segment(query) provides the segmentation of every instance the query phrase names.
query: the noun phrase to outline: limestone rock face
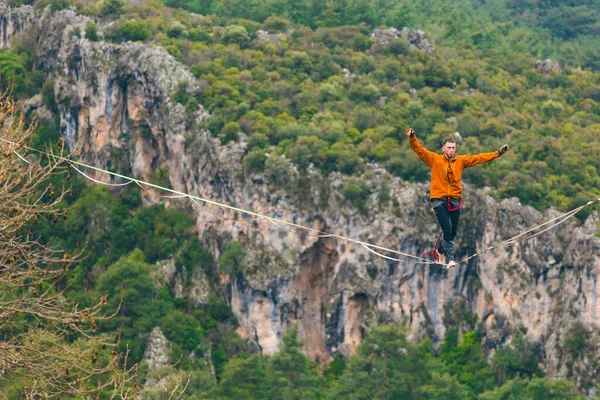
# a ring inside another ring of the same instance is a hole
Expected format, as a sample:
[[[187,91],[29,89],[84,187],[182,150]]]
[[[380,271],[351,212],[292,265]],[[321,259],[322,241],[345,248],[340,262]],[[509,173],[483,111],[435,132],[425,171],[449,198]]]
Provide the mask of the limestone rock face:
[[[48,123],[52,123],[53,117],[52,112],[44,105],[41,94],[38,94],[29,99],[26,100],[21,103],[21,106],[24,112],[29,115],[33,115],[40,121]]]
[[[485,349],[490,353],[510,342],[516,333],[523,332],[545,358],[544,367],[549,377],[579,376],[581,386],[593,387],[599,380],[599,350],[590,345],[581,356],[564,351],[564,342],[578,325],[589,333],[589,343],[597,343],[600,330],[600,306],[598,302],[600,259],[597,213],[593,213],[582,226],[570,220],[530,240],[514,242],[498,248],[494,245],[559,215],[552,209],[541,212],[520,204],[515,198],[496,202],[485,190],[466,186],[457,244],[459,258],[479,254],[451,270],[376,248],[386,259],[361,246],[359,240],[411,255],[419,255],[432,248],[439,231],[427,195],[427,184],[412,184],[393,177],[376,165],[368,165],[360,178],[372,193],[360,209],[341,194],[350,177],[335,173],[326,178],[312,169],[301,173],[286,160],[287,172],[275,175],[280,184],[272,186],[273,176],[248,172],[242,165],[247,147],[243,134],[240,141],[223,144],[208,132],[196,130],[195,125],[210,115],[201,107],[191,113],[170,98],[184,81],[191,92],[199,85],[189,71],[161,48],[129,43],[120,45],[91,41],[69,34],[77,26],[84,26],[87,18],[68,11],[52,14],[47,11],[40,16],[35,29],[40,29],[38,62],[53,76],[63,133],[72,151],[80,154],[83,162],[146,180],[163,169],[173,189],[271,217],[261,219],[190,199],[165,199],[149,187],[145,200],[169,202],[193,210],[202,244],[218,258],[230,239],[243,244],[244,258],[236,271],[220,277],[222,287],[240,324],[239,335],[255,343],[265,355],[278,351],[282,332],[296,323],[306,351],[314,360],[326,361],[336,354],[349,355],[356,349],[368,327],[379,322],[406,321],[414,339],[430,333],[438,344],[449,325],[466,313],[476,314],[486,330]],[[208,284],[201,276],[191,287],[178,287],[174,266],[163,265],[164,278],[183,296],[195,296],[199,305]],[[311,231],[282,225],[282,220],[315,229]],[[348,237],[351,241],[320,234],[316,231]],[[96,179],[110,180],[99,173]]]
[[[173,292],[176,298],[191,298],[197,306],[207,304],[210,291],[210,286],[209,279],[203,270],[192,265],[188,266],[182,266],[183,273],[178,273],[175,262],[172,258],[168,260],[164,260],[158,263],[158,269],[154,272],[155,290],[157,291],[162,287],[166,285],[173,288]]]

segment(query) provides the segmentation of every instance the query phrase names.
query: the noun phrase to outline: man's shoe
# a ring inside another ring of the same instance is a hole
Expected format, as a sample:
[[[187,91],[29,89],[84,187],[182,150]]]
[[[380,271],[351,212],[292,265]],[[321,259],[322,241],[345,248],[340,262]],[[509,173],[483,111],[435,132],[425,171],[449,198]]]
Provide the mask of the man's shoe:
[[[447,265],[447,269],[450,269],[456,266],[457,264],[454,260],[450,260],[448,264]]]

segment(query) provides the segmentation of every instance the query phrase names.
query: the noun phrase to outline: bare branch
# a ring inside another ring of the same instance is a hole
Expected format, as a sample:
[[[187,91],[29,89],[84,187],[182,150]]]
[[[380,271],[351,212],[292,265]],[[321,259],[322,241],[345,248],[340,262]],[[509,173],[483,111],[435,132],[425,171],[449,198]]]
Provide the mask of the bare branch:
[[[94,399],[109,396],[120,399],[137,398],[139,391],[137,381],[137,366],[127,368],[128,351],[124,356],[119,353],[117,339],[95,333],[99,325],[113,316],[103,314],[102,305],[107,301],[105,296],[91,306],[82,308],[69,300],[58,283],[72,264],[81,258],[82,253],[70,255],[63,251],[52,248],[31,237],[31,229],[43,217],[53,225],[66,218],[66,209],[61,205],[69,190],[54,187],[50,180],[55,174],[69,173],[62,152],[56,157],[45,155],[41,160],[28,153],[25,148],[35,128],[34,124],[28,125],[8,95],[0,93],[0,395],[6,382],[22,382],[24,398],[33,399],[67,396],[85,399]]]

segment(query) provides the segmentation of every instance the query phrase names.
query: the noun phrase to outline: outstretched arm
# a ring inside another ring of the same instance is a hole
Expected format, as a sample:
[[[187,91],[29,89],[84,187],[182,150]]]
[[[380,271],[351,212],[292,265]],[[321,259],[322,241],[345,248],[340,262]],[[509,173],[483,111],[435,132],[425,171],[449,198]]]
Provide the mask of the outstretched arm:
[[[428,150],[420,144],[413,129],[411,128],[407,128],[405,133],[409,139],[409,143],[411,147],[423,162],[424,162],[430,167],[432,166],[433,160],[436,155],[437,154]]]
[[[485,163],[493,160],[503,155],[509,148],[508,144],[504,144],[504,145],[500,147],[497,151],[489,153],[483,153],[475,155],[463,156],[463,164],[464,168],[468,168],[476,165]]]

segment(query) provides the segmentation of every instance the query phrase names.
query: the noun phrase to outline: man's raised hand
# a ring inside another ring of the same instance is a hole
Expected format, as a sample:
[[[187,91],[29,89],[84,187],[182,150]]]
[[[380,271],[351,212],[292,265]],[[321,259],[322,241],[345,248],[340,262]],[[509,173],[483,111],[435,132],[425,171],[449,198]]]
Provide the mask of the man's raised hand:
[[[411,128],[407,128],[405,132],[408,138],[412,138],[413,137],[415,133],[413,129]]]
[[[505,144],[499,148],[498,151],[500,155],[503,155],[507,150],[508,152],[509,147],[508,144]]]

